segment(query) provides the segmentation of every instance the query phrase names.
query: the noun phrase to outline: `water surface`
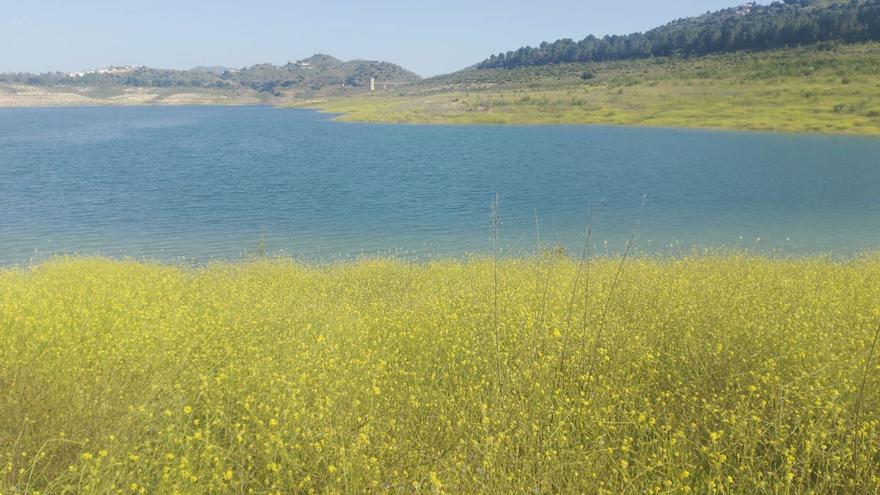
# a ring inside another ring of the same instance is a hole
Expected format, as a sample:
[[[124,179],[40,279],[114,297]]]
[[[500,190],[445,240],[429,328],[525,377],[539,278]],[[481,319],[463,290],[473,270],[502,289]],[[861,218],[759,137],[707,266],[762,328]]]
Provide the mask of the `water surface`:
[[[880,246],[880,139],[829,136],[589,126],[423,126],[336,123],[316,112],[258,107],[111,107],[101,108],[0,109],[0,264],[21,263],[64,252],[158,259],[233,259],[257,250],[262,238],[267,251],[321,260],[389,252],[416,258],[484,252],[491,246],[488,207],[496,191],[501,196],[502,246],[512,254],[532,251],[539,235],[542,244],[558,243],[579,251],[589,208],[595,211],[594,231],[598,250],[619,250],[638,224],[640,250],[676,254],[696,246],[736,246],[795,254],[855,252]]]

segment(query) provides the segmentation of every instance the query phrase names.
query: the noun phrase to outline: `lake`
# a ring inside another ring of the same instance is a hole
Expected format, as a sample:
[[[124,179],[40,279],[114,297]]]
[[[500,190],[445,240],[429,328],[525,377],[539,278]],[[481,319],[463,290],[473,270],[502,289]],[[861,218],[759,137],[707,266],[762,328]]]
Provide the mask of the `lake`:
[[[730,247],[783,254],[852,253],[880,247],[880,139],[829,136],[592,126],[431,126],[332,123],[329,116],[306,110],[284,110],[266,107],[99,107],[87,108],[0,109],[0,264],[24,263],[64,252],[168,260],[238,259],[258,250],[262,242],[267,252],[321,260],[388,253],[414,259],[488,252],[491,248],[489,206],[496,192],[501,196],[501,246],[507,254],[531,253],[537,245],[559,244],[579,253],[590,211],[597,252],[619,252],[635,230],[639,251],[678,255],[695,248]]]

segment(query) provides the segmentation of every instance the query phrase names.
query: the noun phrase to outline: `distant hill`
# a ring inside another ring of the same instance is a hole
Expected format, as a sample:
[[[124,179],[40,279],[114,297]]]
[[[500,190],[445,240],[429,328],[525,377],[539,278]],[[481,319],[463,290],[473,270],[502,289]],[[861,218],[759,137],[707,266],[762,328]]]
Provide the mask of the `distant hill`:
[[[298,89],[318,90],[330,86],[362,87],[368,85],[371,77],[380,82],[406,83],[419,80],[420,76],[400,66],[388,62],[363,60],[343,61],[328,55],[317,54],[311,57],[279,66],[266,63],[237,69],[221,67],[198,67],[188,70],[169,70],[138,66],[120,66],[74,73],[53,72],[40,74],[18,73],[0,74],[0,83],[45,86],[97,87],[118,86],[144,88],[167,88],[182,87],[232,90],[247,89],[273,93],[279,91]]]
[[[880,0],[787,0],[764,6],[752,2],[739,6],[675,21],[646,32],[620,36],[614,35],[598,38],[591,35],[579,41],[564,39],[534,47],[529,46],[492,56],[479,64],[479,68],[507,68],[577,62],[595,62],[673,56],[696,56],[745,50],[760,50],[817,43],[825,41],[860,42],[880,39]]]
[[[231,69],[221,66],[200,66],[189,70],[195,72],[205,72],[216,75],[220,75]]]
[[[345,62],[328,55],[316,54],[309,58],[279,66],[268,64],[259,64],[236,71],[224,73],[221,78],[228,81],[237,81],[246,86],[262,91],[273,91],[279,88],[300,87],[307,87],[311,89],[319,89],[323,87],[341,85],[355,87],[368,86],[371,77],[381,82],[390,82],[401,83],[417,81],[421,78],[414,73],[400,66],[388,62],[359,60]]]

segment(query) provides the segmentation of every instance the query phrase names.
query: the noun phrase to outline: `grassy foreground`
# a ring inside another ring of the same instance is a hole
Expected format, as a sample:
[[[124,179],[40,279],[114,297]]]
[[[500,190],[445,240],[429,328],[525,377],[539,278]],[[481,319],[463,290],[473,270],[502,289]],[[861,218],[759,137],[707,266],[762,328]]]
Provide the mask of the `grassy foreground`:
[[[855,45],[807,47],[751,53],[744,52],[689,59],[673,58],[601,63],[559,65],[513,69],[471,70],[431,79],[390,92],[378,92],[374,95],[335,98],[297,104],[345,114],[339,120],[365,122],[465,124],[608,124],[874,135],[880,135],[880,42]],[[582,79],[585,72],[591,79]]]
[[[376,260],[319,267],[278,260],[216,265],[198,269],[96,259],[59,260],[24,269],[0,269],[0,493],[366,493],[876,493],[880,488],[880,367],[876,353],[867,367],[870,346],[880,318],[880,257],[834,262],[822,259],[782,260],[731,256],[682,259],[595,260],[585,264],[561,258],[501,261],[495,280],[493,260],[445,261],[421,264]]]

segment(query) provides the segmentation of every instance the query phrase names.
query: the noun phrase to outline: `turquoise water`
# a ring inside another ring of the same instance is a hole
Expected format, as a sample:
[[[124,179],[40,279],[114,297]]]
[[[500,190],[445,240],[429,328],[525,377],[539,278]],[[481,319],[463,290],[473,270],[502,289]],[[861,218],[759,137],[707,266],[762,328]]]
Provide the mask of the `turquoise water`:
[[[597,250],[618,251],[636,228],[640,250],[676,254],[698,247],[730,246],[796,254],[824,252],[851,253],[880,246],[880,139],[822,136],[583,126],[411,126],[344,124],[310,111],[251,107],[141,107],[125,108],[0,109],[0,264],[28,262],[63,252],[158,259],[234,259],[256,250],[262,238],[267,251],[322,260],[389,252],[408,257],[457,255],[490,250],[489,204],[497,191],[501,197],[502,247],[511,254],[525,253],[535,249],[537,215],[541,242],[580,249],[588,210],[593,212]]]

